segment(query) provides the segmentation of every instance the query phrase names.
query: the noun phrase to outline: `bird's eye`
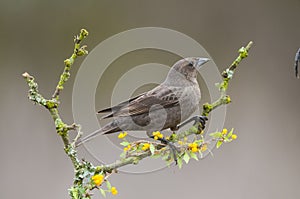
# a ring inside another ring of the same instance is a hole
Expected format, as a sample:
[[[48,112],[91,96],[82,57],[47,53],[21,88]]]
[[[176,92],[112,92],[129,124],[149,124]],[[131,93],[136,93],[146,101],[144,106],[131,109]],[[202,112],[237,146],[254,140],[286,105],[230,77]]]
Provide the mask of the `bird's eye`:
[[[193,66],[193,62],[189,62],[188,65],[189,66]]]

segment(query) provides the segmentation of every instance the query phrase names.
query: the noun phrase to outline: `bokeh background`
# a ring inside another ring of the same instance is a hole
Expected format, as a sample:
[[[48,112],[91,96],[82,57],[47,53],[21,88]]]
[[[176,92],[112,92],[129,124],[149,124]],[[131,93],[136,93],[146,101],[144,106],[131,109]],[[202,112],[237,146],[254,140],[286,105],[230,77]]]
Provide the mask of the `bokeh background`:
[[[43,109],[32,104],[27,98],[27,86],[20,75],[26,71],[36,76],[41,91],[46,97],[51,95],[63,66],[63,60],[70,55],[73,45],[72,37],[83,27],[88,29],[90,34],[85,43],[91,49],[107,38],[122,31],[139,27],[163,27],[179,31],[193,38],[203,45],[213,58],[220,70],[225,69],[237,55],[238,48],[253,39],[254,44],[249,57],[241,64],[228,92],[234,102],[228,106],[225,127],[234,127],[238,135],[238,140],[215,151],[213,157],[209,157],[199,162],[194,161],[179,170],[174,166],[154,173],[139,175],[125,174],[121,173],[113,176],[110,181],[118,188],[119,193],[116,198],[207,198],[232,198],[236,199],[265,198],[300,198],[300,130],[299,120],[300,116],[300,80],[295,78],[293,67],[295,53],[300,46],[299,37],[300,0],[281,1],[277,0],[253,1],[236,0],[218,1],[158,1],[154,0],[148,1],[132,0],[116,1],[44,1],[28,0],[0,1],[0,65],[1,69],[0,88],[0,114],[0,198],[68,198],[67,190],[72,182],[72,165],[63,152],[61,140],[57,136],[49,114]],[[118,76],[136,65],[155,61],[170,65],[176,60],[176,56],[158,51],[150,50],[127,54],[114,63],[115,74],[103,89],[102,95],[106,96]],[[63,118],[72,123],[72,88],[75,74],[83,60],[81,57],[74,66],[71,79],[66,85],[61,97],[62,101],[61,110]],[[96,104],[95,110],[109,105],[109,95],[104,100]],[[85,154],[84,149],[80,149],[81,154]]]

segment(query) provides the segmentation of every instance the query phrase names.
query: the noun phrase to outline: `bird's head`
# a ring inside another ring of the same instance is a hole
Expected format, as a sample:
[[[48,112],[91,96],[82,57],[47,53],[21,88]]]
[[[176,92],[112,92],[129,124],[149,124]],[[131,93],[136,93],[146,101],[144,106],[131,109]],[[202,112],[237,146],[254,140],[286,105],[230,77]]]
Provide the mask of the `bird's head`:
[[[193,82],[196,81],[197,74],[197,70],[199,70],[202,65],[209,61],[209,59],[208,58],[192,57],[187,57],[189,58],[185,58],[178,61],[174,64],[169,72],[167,79],[170,81],[175,82],[173,81],[178,81],[181,79],[186,79]]]

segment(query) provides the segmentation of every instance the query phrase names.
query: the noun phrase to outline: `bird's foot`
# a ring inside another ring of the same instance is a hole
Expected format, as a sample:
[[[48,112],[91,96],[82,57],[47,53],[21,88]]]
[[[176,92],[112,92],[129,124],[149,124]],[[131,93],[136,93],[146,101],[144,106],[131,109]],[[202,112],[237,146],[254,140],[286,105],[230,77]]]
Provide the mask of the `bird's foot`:
[[[206,116],[194,116],[195,120],[194,118],[195,121],[193,125],[197,125],[195,124],[200,123],[201,124],[200,128],[202,128],[199,130],[203,130],[205,128],[206,122],[208,119]]]
[[[164,138],[158,138],[159,141],[161,141],[161,143],[169,146],[170,150],[171,153],[176,165],[177,165],[177,155],[180,151],[179,150],[175,145],[174,143]],[[151,136],[152,139],[154,139],[154,136]]]
[[[192,117],[189,119],[178,125],[177,124],[176,130],[180,129],[181,128],[187,124],[193,121],[194,121],[194,124],[192,125],[197,125],[195,124],[200,123],[199,130],[203,130],[205,127],[206,121],[209,119],[205,116],[196,116]]]

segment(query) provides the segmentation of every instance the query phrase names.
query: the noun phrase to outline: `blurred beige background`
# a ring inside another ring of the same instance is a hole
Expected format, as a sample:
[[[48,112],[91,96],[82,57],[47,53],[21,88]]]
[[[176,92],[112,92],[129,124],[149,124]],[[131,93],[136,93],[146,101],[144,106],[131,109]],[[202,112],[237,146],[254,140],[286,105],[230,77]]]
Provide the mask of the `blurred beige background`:
[[[88,49],[92,49],[103,40],[122,31],[133,28],[150,26],[170,28],[181,32],[193,38],[203,45],[213,58],[221,71],[237,56],[236,50],[250,40],[255,42],[249,57],[241,64],[228,92],[234,102],[228,106],[225,127],[235,127],[238,136],[238,140],[215,151],[213,156],[198,162],[192,162],[179,171],[175,166],[153,173],[142,175],[119,174],[112,177],[111,181],[119,190],[118,198],[201,198],[262,199],[300,198],[300,130],[299,120],[300,116],[300,81],[294,77],[293,61],[296,50],[300,47],[299,36],[300,0],[277,1],[258,1],[230,0],[217,2],[205,0],[201,1],[173,1],[169,0],[133,1],[126,0],[120,1],[52,1],[44,2],[32,0],[28,1],[12,0],[0,2],[0,64],[1,68],[0,89],[1,93],[0,104],[1,115],[0,124],[0,177],[0,198],[68,198],[67,190],[72,182],[72,166],[63,152],[61,140],[56,135],[50,116],[45,110],[33,105],[27,98],[27,87],[20,75],[26,71],[36,76],[41,91],[46,97],[51,95],[62,68],[63,60],[70,55],[73,45],[72,37],[84,26],[91,33],[86,41]],[[139,53],[126,55],[114,64],[123,64],[128,68],[137,64],[147,63],[154,59],[170,66],[176,59],[171,55],[150,50],[143,52],[146,58],[142,59]],[[66,121],[72,122],[72,88],[75,74],[83,60],[81,57],[75,64],[72,72],[73,76],[67,84],[63,93],[61,109],[63,117]],[[109,104],[109,100],[95,105],[97,109]],[[109,91],[109,85],[103,95]]]

